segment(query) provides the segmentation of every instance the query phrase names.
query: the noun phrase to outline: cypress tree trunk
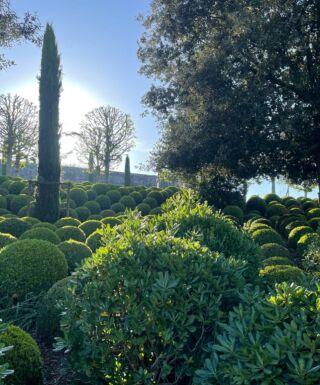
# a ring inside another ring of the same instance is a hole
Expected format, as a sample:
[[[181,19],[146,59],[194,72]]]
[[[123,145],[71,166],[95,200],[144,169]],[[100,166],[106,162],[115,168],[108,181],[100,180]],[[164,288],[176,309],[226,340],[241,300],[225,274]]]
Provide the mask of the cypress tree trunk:
[[[272,191],[273,194],[277,193],[276,192],[276,180],[274,176],[272,178],[271,176]]]
[[[128,154],[126,157],[125,164],[125,169],[124,180],[124,184],[125,186],[129,186],[131,185],[131,181],[130,164],[130,160]]]
[[[47,24],[43,42],[40,79],[39,88],[40,94],[39,99],[40,103],[39,122],[39,153],[38,176],[38,189],[35,212],[37,217],[42,221],[55,222],[59,217],[59,194],[60,172],[60,147],[59,140],[60,136],[59,129],[59,101],[61,89],[61,77],[60,58],[58,51],[54,32],[52,26]]]

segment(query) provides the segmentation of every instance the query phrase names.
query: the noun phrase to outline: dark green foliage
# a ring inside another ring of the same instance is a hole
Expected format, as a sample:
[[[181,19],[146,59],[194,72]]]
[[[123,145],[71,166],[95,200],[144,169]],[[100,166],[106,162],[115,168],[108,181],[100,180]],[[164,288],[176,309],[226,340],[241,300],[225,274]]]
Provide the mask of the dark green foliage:
[[[276,283],[287,282],[289,283],[294,282],[300,284],[304,282],[306,278],[304,272],[299,268],[295,266],[287,265],[274,265],[272,266],[267,266],[260,270],[260,275],[266,284],[273,286],[275,282]]]
[[[84,189],[80,188],[74,188],[70,190],[70,198],[76,203],[77,207],[82,206],[83,206],[86,201],[87,203],[88,197],[87,193]]]
[[[312,227],[315,231],[319,228],[320,224],[320,217],[316,217],[311,219],[307,222],[308,226]]]
[[[1,249],[6,246],[17,241],[17,238],[14,236],[10,234],[4,233],[0,233],[0,249]]]
[[[31,229],[32,225],[31,224],[26,222],[21,219],[17,218],[8,218],[0,222],[0,232],[3,233],[8,233],[18,238],[26,231],[30,229]]]
[[[31,224],[32,226],[36,224],[41,223],[37,218],[25,216],[26,217],[22,217],[21,219]]]
[[[91,213],[89,209],[88,208],[84,206],[81,206],[75,209],[77,213],[78,217],[78,219],[82,222],[86,220],[87,220]]]
[[[109,197],[110,201],[112,204],[118,202],[121,198],[121,194],[119,190],[118,190],[112,189],[114,190],[111,190],[107,192],[107,196]]]
[[[37,317],[36,322],[37,334],[48,341],[53,343],[54,337],[60,335],[60,327],[61,309],[59,309],[58,303],[64,299],[66,295],[67,285],[70,278],[67,277],[63,279],[56,282],[48,291],[44,296],[40,303],[38,307]]]
[[[8,189],[10,194],[19,195],[24,188],[25,186],[25,182],[19,181],[15,181],[10,184]]]
[[[269,219],[263,218],[257,218],[250,221],[250,226],[257,224],[265,224],[271,226],[271,221]]]
[[[6,209],[7,207],[7,200],[5,196],[0,195],[0,208]]]
[[[86,240],[86,244],[92,251],[93,253],[97,252],[95,251],[102,246],[102,234],[101,230],[97,230],[91,234]]]
[[[113,210],[107,209],[108,210],[103,210],[101,213],[101,214],[103,218],[108,217],[112,217],[116,215],[116,214]]]
[[[60,218],[55,224],[56,228],[58,228],[66,226],[74,226],[78,227],[81,223],[78,219],[70,217],[63,217],[65,218]]]
[[[316,208],[316,206],[315,202],[311,201],[312,200],[308,200],[303,203],[302,204],[302,209],[306,212],[311,209]]]
[[[97,183],[93,185],[92,188],[96,193],[98,195],[102,195],[106,194],[109,190],[110,189],[108,184],[102,183]]]
[[[148,192],[147,198],[151,198],[156,200],[158,205],[161,205],[165,200],[165,199],[161,192],[159,191],[153,191],[149,193]]]
[[[78,206],[77,205],[74,200],[70,199],[69,200],[69,207],[73,209],[74,209]],[[62,200],[61,203],[60,207],[65,208],[67,208],[68,201],[65,199],[66,200]]]
[[[281,202],[281,198],[276,194],[275,194],[269,193],[271,194],[268,194],[264,196],[264,200],[268,203],[274,201]]]
[[[296,253],[297,257],[302,258],[308,250],[310,245],[317,241],[318,240],[320,240],[320,238],[319,234],[315,233],[307,233],[300,238],[297,244]]]
[[[38,223],[34,225],[33,224],[33,228],[47,228],[53,231],[56,231],[56,226],[54,224],[47,222],[41,222],[39,223]]]
[[[249,227],[248,232],[251,234],[257,230],[264,229],[271,229],[273,228],[269,225],[262,223],[254,223]]]
[[[307,226],[307,223],[303,221],[299,220],[291,222],[285,227],[284,231],[284,235],[287,237],[288,237],[291,231],[295,228],[303,226]]]
[[[268,258],[262,261],[262,268],[264,268],[268,266],[273,266],[284,265],[288,266],[289,265],[293,265],[293,264],[288,258],[280,256],[276,256]]]
[[[70,207],[69,212],[67,212],[67,208],[62,208],[64,207],[60,208],[60,218],[67,217],[67,216],[70,217],[78,219],[78,215],[76,210],[71,208]]]
[[[144,204],[146,204],[152,208],[150,209],[156,208],[158,205],[158,203],[154,198],[149,197],[145,198],[142,202]]]
[[[85,233],[86,237],[87,237],[100,227],[101,229],[102,224],[101,221],[95,220],[89,220],[84,222],[78,227]]]
[[[244,215],[243,211],[240,207],[233,205],[229,205],[231,206],[226,206],[223,210],[223,212],[224,214],[232,216],[236,218],[241,224],[243,221]]]
[[[115,212],[116,213],[120,213],[125,211],[125,206],[123,204],[119,203],[113,203],[111,206],[111,210]]]
[[[101,208],[98,202],[96,201],[89,201],[87,202],[83,205],[89,209],[91,214],[99,214],[101,210]]]
[[[85,234],[80,228],[73,226],[64,226],[56,230],[57,235],[58,235],[61,240],[62,241],[66,241],[70,239],[75,240],[81,242],[85,242],[86,238]]]
[[[121,204],[126,208],[132,209],[136,206],[136,202],[135,201],[131,196],[127,195],[122,197],[119,202]]]
[[[246,203],[246,210],[249,211],[255,210],[261,213],[262,214],[264,214],[267,207],[267,205],[264,199],[263,199],[258,196],[252,196]]]
[[[135,200],[136,204],[137,205],[141,203],[143,199],[143,197],[141,193],[137,191],[133,191],[135,192],[131,192],[130,195],[134,200]]]
[[[262,254],[264,259],[266,259],[272,257],[282,257],[289,258],[290,256],[290,254],[288,250],[283,246],[276,243],[266,243],[261,246]]]
[[[14,197],[12,199],[10,203],[10,209],[14,214],[18,214],[19,211],[22,207],[27,206],[28,203],[30,199],[27,195],[22,194]]]
[[[123,223],[120,235],[113,229],[106,229],[105,245],[76,272],[71,285],[72,295],[68,296],[64,305],[66,310],[61,323],[64,338],[57,346],[69,348],[72,368],[76,371],[82,382],[94,385],[102,384],[106,376],[116,385],[124,381],[128,384],[149,383],[178,383],[178,377],[182,383],[191,383],[192,375],[199,364],[203,355],[202,347],[206,345],[222,312],[231,309],[239,300],[239,292],[245,283],[241,274],[243,263],[226,259],[186,239],[177,239],[164,232],[148,233],[146,224],[132,218]],[[109,337],[104,339],[106,329]],[[76,327],[76,323],[81,323],[81,328]],[[126,277],[124,281],[118,277]],[[90,317],[86,317],[89,309]],[[147,374],[148,382],[144,381]]]
[[[297,244],[301,237],[309,233],[313,233],[313,229],[311,227],[305,226],[301,226],[293,229],[289,234],[288,239],[288,246],[294,249],[296,248]],[[1,226],[1,222],[0,224]]]
[[[276,243],[282,246],[283,242],[283,241],[281,237],[275,230],[271,229],[259,229],[261,230],[257,230],[252,233],[252,238],[257,244],[261,246],[261,245],[271,243]]]
[[[307,271],[311,273],[320,272],[320,238],[319,236],[317,237],[313,237],[311,242],[308,245],[308,247],[304,254],[303,259],[303,266]],[[318,275],[317,276],[318,279],[320,276]]]
[[[95,200],[100,206],[101,208],[101,210],[109,209],[111,205],[111,202],[108,196],[106,195],[100,195],[96,197]]]
[[[32,216],[35,215],[35,204],[33,203],[28,207],[29,206],[24,206],[18,211],[17,215],[20,217],[24,217],[30,215]]]
[[[13,183],[11,179],[10,181],[9,179],[1,183],[1,188],[3,188],[7,190],[9,192],[10,185]]]
[[[318,332],[320,325],[318,305],[319,288],[308,288],[285,284],[276,286],[275,292],[267,296],[263,293],[248,291],[242,296],[243,303],[229,313],[228,321],[220,325],[219,330],[209,349],[202,369],[197,372],[197,377],[194,382],[195,385],[212,385],[221,384],[226,385],[243,384],[286,384],[315,385],[320,382],[320,374],[318,369],[320,342],[318,336]]]
[[[30,239],[38,239],[47,241],[53,244],[59,244],[61,241],[58,235],[52,230],[42,227],[43,228],[39,227],[38,228],[34,228],[24,232],[20,238],[21,240]]]
[[[108,217],[104,218],[100,221],[105,225],[111,225],[109,226],[113,227],[120,224],[121,222],[122,221],[118,218],[114,217]]]
[[[314,208],[307,211],[307,218],[309,219],[316,218],[320,217],[320,208]]]
[[[141,203],[135,208],[143,214],[141,215],[148,215],[151,210],[151,208],[149,204],[145,203]]]
[[[122,186],[120,188],[119,186],[119,191],[121,195],[121,196],[125,196],[130,194],[131,190],[130,191],[130,187],[126,187]]]
[[[130,160],[128,155],[127,154],[125,161],[124,179],[124,185],[126,186],[130,186],[131,184],[131,179],[130,164]]]
[[[89,189],[88,191],[87,189],[87,194],[89,202],[91,200],[95,200],[97,196],[96,190],[95,192],[93,189]]]
[[[27,333],[18,327],[10,324],[7,329],[0,337],[0,342],[5,344],[7,346],[14,346],[14,348],[5,355],[5,361],[8,362],[10,368],[14,368],[14,373],[8,377],[6,383],[10,385],[43,385],[43,376],[42,374],[43,362],[39,348],[37,344],[30,334]]]
[[[85,258],[87,258],[91,256],[92,252],[90,248],[85,244],[84,243],[73,240],[69,240],[61,243],[58,246],[64,255],[67,261],[68,265],[68,269],[69,273],[73,272],[75,270],[76,266],[81,264]]]
[[[287,213],[288,212],[287,208],[283,205],[279,203],[275,203],[277,204],[268,205],[266,211],[266,216],[270,218],[270,217],[275,216],[281,216]]]
[[[61,88],[61,75],[60,58],[53,29],[51,25],[47,24],[44,37],[42,50],[41,69],[39,84],[39,99],[40,103],[39,122],[39,148],[38,181],[39,183],[36,201],[35,216],[42,221],[55,222],[59,217],[59,187],[61,167],[60,166],[60,146],[59,141],[60,137],[59,116],[59,103]]]
[[[27,294],[32,293],[36,295],[43,291],[47,290],[58,280],[64,278],[67,274],[67,263],[65,257],[57,247],[51,243],[41,240],[33,240],[24,240],[15,242],[9,245],[0,251],[0,290],[1,296],[7,296],[10,298],[14,295],[23,300]]]
[[[151,215],[161,215],[163,213],[163,209],[161,207],[157,207],[153,209],[148,213]]]
[[[89,216],[87,220],[96,220],[100,221],[102,219],[102,215],[98,214],[93,214],[89,215]]]

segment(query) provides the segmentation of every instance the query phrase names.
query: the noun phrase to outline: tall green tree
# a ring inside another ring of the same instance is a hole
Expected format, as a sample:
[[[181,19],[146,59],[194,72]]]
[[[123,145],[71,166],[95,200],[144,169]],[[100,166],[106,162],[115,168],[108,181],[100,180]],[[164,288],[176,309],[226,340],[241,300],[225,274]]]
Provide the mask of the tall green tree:
[[[54,32],[52,26],[47,24],[44,36],[41,64],[41,71],[39,83],[40,96],[39,129],[39,154],[38,177],[38,190],[36,202],[36,216],[43,221],[54,222],[59,218],[59,194],[60,172],[60,145],[59,141],[60,137],[59,116],[59,102],[61,90],[61,75],[60,58]]]
[[[130,163],[130,159],[128,155],[127,155],[125,160],[125,164],[124,181],[124,185],[126,186],[130,186],[131,184],[131,180]]]

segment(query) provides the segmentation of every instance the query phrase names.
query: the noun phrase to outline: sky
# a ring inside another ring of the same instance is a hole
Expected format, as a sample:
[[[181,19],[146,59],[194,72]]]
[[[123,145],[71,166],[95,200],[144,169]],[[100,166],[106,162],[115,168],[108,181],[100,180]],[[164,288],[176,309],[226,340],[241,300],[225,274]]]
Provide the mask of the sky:
[[[152,116],[142,117],[144,110],[141,99],[151,84],[151,80],[138,73],[140,65],[137,55],[138,41],[144,29],[136,18],[141,14],[146,15],[152,0],[11,0],[11,7],[20,15],[27,11],[36,13],[43,27],[48,22],[53,24],[60,53],[63,72],[63,89],[60,105],[60,119],[64,132],[77,131],[85,114],[94,108],[104,105],[114,106],[129,114],[133,120],[136,131],[136,147],[130,152],[131,172],[140,172],[137,167],[147,161],[150,152],[158,137],[157,123]],[[40,69],[41,49],[29,43],[22,43],[5,51],[6,56],[15,61],[16,65],[0,72],[0,93],[16,93],[38,104],[38,83],[37,79]],[[81,165],[80,161],[74,150],[74,139],[63,135],[61,143],[62,163],[68,165]],[[248,195],[271,193],[271,182],[264,181],[260,184],[250,184]],[[287,195],[287,185],[277,181],[277,192],[280,196]],[[290,188],[290,195],[301,196],[301,192]],[[124,169],[124,162],[114,169],[121,171]],[[316,198],[316,191],[308,195]]]

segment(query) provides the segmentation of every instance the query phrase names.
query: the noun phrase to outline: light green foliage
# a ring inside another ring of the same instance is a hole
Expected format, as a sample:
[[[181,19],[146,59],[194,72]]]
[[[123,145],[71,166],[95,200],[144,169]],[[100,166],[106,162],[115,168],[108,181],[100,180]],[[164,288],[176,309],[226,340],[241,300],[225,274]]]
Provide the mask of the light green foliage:
[[[102,231],[99,229],[92,233],[86,240],[86,245],[91,249],[93,253],[97,251],[96,250],[102,246]]]
[[[282,265],[270,265],[260,270],[260,275],[265,283],[272,286],[276,283],[287,282],[292,283],[290,282],[303,283],[306,278],[302,270],[296,266],[286,265],[280,264]]]
[[[17,218],[8,218],[0,222],[0,232],[3,233],[8,233],[18,238],[26,231],[30,229],[31,229],[32,225],[31,224],[26,222],[21,219]]]
[[[17,238],[10,234],[2,233],[0,233],[0,249],[1,249],[6,246],[17,241]]]
[[[63,217],[65,218],[60,218],[55,224],[56,227],[58,228],[66,226],[76,226],[76,227],[80,225],[81,223],[78,219],[69,217]]]
[[[86,237],[84,232],[79,228],[74,226],[64,226],[56,230],[57,235],[58,235],[61,240],[61,241],[65,241],[71,239],[81,242],[85,242],[86,241]]]
[[[271,229],[259,229],[261,230],[257,230],[252,233],[252,238],[257,244],[261,246],[261,245],[271,243],[276,243],[282,246],[283,242],[283,241],[280,235],[275,230]]]
[[[268,266],[281,265],[293,265],[293,264],[288,258],[280,256],[275,256],[273,257],[268,258],[264,260],[263,259],[262,266],[264,268]]]
[[[266,297],[257,291],[248,291],[242,297],[242,304],[229,314],[229,321],[220,325],[220,333],[210,347],[202,369],[198,370],[194,385],[245,385],[249,384],[278,385],[315,385],[320,383],[320,372],[319,368],[320,354],[320,341],[318,336],[320,325],[319,310],[319,299],[320,290],[319,286],[311,290],[295,285],[282,284],[276,286],[275,293]]]
[[[43,228],[39,227],[38,228],[34,228],[29,230],[22,234],[23,235],[19,238],[22,240],[29,239],[38,239],[47,241],[53,244],[59,244],[61,241],[58,235],[52,230],[42,227]]]
[[[320,216],[320,208],[314,208],[307,211],[307,218],[310,219],[315,218],[319,218]]]
[[[158,232],[146,219],[142,220],[133,213],[118,229],[107,227],[104,234],[104,246],[74,274],[70,287],[71,291],[64,305],[66,312],[63,316],[61,325],[64,338],[59,341],[58,348],[68,347],[70,353],[69,357],[72,367],[83,382],[95,385],[103,383],[106,375],[111,383],[118,384],[125,383],[129,385],[137,384],[172,383],[190,383],[193,372],[199,365],[204,352],[202,348],[211,337],[216,321],[238,301],[239,292],[245,283],[242,274],[244,263],[212,253],[198,243],[185,239],[174,238],[169,232]]]
[[[317,237],[313,237],[312,240],[304,254],[303,261],[303,267],[308,271],[311,273],[320,271],[320,238],[319,236]]]
[[[302,258],[308,249],[309,247],[313,242],[317,242],[317,239],[320,239],[320,237],[318,233],[309,233],[304,235],[298,240],[296,251],[296,256],[300,258]]]
[[[301,237],[309,233],[313,233],[313,229],[311,227],[305,226],[300,226],[295,228],[289,233],[288,240],[288,246],[294,249],[297,247],[297,244]]]
[[[0,290],[1,296],[9,296],[7,297],[17,296],[19,300],[23,300],[25,296],[29,293],[37,294],[48,289],[58,280],[64,278],[67,274],[67,263],[65,258],[61,251],[54,245],[44,240],[24,240],[15,242],[0,250]]]

